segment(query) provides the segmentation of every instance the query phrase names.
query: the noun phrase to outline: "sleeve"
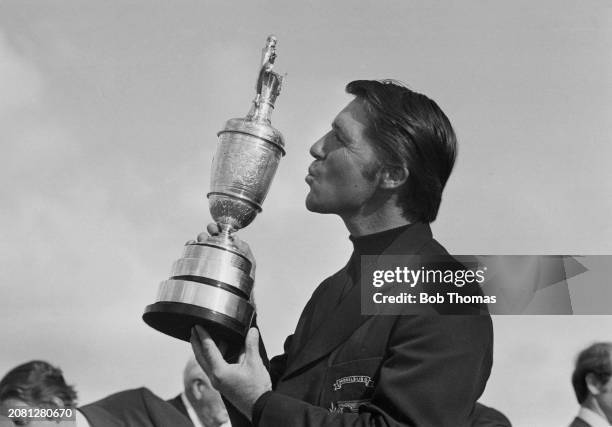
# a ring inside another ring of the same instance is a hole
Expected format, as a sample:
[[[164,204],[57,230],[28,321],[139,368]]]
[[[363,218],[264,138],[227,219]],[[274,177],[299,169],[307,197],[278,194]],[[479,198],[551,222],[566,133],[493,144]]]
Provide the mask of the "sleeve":
[[[283,354],[273,357],[269,362],[269,371],[272,383],[272,388],[275,389],[278,382],[286,370],[288,361],[289,354],[292,345],[298,332],[303,329],[304,323],[309,316],[314,307],[314,303],[316,300],[322,289],[324,289],[329,280],[328,278],[319,285],[312,295],[302,312],[296,328],[296,334],[289,335],[286,339],[283,346]]]
[[[284,350],[283,354],[273,357],[269,362],[267,366],[270,374],[273,389],[275,389],[276,385],[287,368],[288,350],[290,348],[293,338],[293,334],[286,338],[284,345]],[[271,391],[267,391],[258,398],[253,407],[252,418],[254,425],[257,425],[263,407],[266,403]]]
[[[257,314],[256,312],[251,323],[251,327],[256,327],[259,332],[260,336],[259,343],[259,352],[265,367],[269,370],[269,367],[270,361],[267,354],[261,331],[257,323]]]
[[[388,349],[382,364],[375,391],[370,402],[359,407],[357,413],[332,413],[325,409],[276,392],[270,392],[262,396],[255,405],[253,416],[254,425],[260,427],[275,427],[281,425],[289,427],[330,427],[385,426],[454,427],[467,426],[476,401],[483,391],[490,372],[492,361],[492,327],[490,316],[440,316],[399,316],[391,333]]]
[[[287,366],[288,352],[291,345],[293,339],[293,335],[291,335],[286,338],[284,345],[284,350],[283,354],[274,357],[270,360],[269,367],[269,371],[272,383],[273,390],[275,388],[278,381],[281,377],[285,371]]]

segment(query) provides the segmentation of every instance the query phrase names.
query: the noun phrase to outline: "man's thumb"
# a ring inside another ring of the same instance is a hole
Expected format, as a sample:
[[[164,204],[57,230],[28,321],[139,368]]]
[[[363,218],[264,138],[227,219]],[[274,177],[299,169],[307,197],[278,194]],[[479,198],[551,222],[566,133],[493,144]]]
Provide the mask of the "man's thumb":
[[[245,342],[245,347],[246,359],[249,360],[253,358],[260,358],[259,351],[259,341],[260,337],[258,329],[254,327],[249,329]]]

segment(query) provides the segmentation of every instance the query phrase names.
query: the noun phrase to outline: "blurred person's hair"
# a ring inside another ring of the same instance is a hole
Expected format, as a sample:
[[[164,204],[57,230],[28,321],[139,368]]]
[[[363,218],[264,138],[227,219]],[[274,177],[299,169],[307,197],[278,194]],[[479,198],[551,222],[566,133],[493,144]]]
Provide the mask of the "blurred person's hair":
[[[581,405],[589,394],[588,388],[586,382],[586,376],[591,373],[603,384],[607,383],[612,375],[612,365],[611,361],[612,347],[612,342],[598,342],[581,351],[576,360],[575,368],[572,377],[572,384],[578,401]]]
[[[53,407],[64,405],[66,407],[75,407],[77,403],[77,394],[73,387],[66,384],[61,370],[44,361],[35,360],[25,363],[14,368],[5,375],[0,382],[0,402],[11,398],[18,399],[32,406],[44,407],[48,406]]]

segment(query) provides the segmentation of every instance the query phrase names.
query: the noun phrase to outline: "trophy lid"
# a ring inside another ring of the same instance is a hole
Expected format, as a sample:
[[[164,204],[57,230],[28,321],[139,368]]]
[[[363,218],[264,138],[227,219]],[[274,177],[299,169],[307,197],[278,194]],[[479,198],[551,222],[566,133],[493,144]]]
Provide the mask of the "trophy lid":
[[[276,51],[277,38],[271,34],[267,39],[265,47],[262,50],[262,57],[261,64],[258,71],[258,77],[256,83],[256,96],[254,99],[250,110],[245,118],[236,118],[228,120],[225,125],[224,129],[217,134],[218,136],[226,132],[232,132],[241,133],[257,137],[270,143],[280,149],[283,156],[285,153],[283,135],[271,125],[270,119],[277,98],[280,93],[282,82],[284,77],[273,71],[273,67],[277,56]]]

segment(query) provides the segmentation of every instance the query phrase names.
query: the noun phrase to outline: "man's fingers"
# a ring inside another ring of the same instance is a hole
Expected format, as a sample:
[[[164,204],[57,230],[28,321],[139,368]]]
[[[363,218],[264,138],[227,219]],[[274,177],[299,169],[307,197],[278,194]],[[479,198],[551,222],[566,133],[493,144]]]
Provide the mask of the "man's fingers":
[[[209,234],[214,236],[215,235],[219,234],[220,232],[219,226],[215,223],[211,223],[207,225],[207,231]]]
[[[202,243],[206,241],[210,236],[215,236],[220,234],[220,230],[218,225],[215,223],[211,223],[207,225],[207,230],[206,232],[202,232],[197,236],[196,241],[200,243]]]
[[[194,326],[191,331],[190,342],[195,356],[198,363],[207,374],[208,376],[210,373],[210,367],[206,364],[204,359],[201,340]]]
[[[245,356],[247,360],[253,360],[253,358],[260,358],[259,349],[259,332],[257,328],[251,327],[248,332],[245,341],[245,350],[246,356]]]
[[[192,328],[191,341],[196,358],[202,367],[211,378],[211,380],[214,380],[217,374],[227,365],[217,346],[203,327],[197,325]]]

